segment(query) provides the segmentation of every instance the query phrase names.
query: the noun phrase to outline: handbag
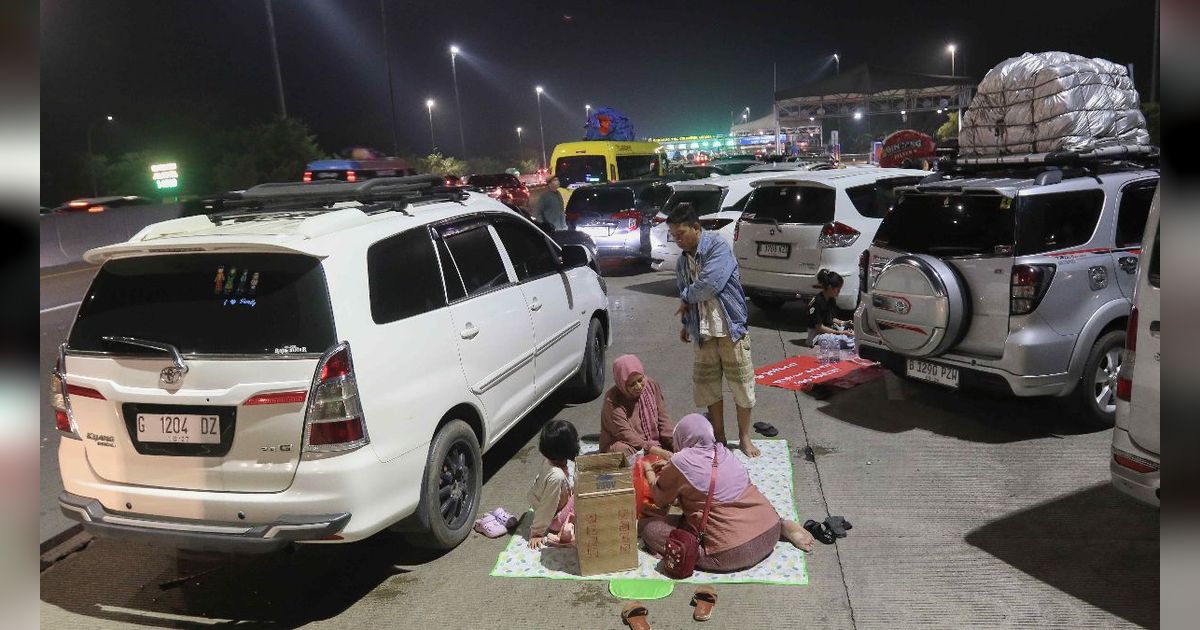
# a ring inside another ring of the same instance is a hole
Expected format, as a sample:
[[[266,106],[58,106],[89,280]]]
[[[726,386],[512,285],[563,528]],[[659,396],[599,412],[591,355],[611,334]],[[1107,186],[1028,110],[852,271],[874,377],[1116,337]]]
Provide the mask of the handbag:
[[[674,579],[685,579],[691,577],[694,572],[700,551],[704,544],[705,530],[713,499],[718,467],[716,445],[714,445],[712,471],[706,500],[699,524],[699,531],[694,533],[687,525],[672,530],[667,539],[662,560],[663,573]]]

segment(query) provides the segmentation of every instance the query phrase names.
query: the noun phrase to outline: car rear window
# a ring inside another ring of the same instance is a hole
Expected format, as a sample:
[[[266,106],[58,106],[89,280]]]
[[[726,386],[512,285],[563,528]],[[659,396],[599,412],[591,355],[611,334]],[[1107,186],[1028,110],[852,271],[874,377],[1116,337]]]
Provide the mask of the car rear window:
[[[1017,255],[1028,255],[1054,251],[1085,244],[1090,240],[1096,228],[1104,204],[1104,193],[1099,190],[1089,190],[1060,193],[1031,195],[1021,198],[1017,224]]]
[[[1012,255],[1015,229],[1015,214],[1011,199],[995,194],[972,195],[907,194],[902,196],[894,209],[885,216],[874,241],[875,245],[910,253],[928,254],[937,256],[994,255]]]
[[[774,220],[780,223],[815,224],[823,224],[833,221],[835,213],[835,190],[829,188],[813,186],[765,186],[755,190],[745,207],[746,221],[757,222]]]
[[[73,350],[118,352],[122,354],[161,354],[157,351],[104,341],[102,337],[130,337],[172,344],[184,354],[277,354],[324,352],[337,342],[324,271],[318,259],[300,254],[268,254],[264,253],[206,254],[152,256],[112,260],[102,266],[82,302],[67,345]]]
[[[883,218],[894,206],[896,202],[895,188],[918,183],[923,177],[902,177],[882,179],[870,184],[848,188],[847,193],[852,203],[861,216],[869,218]]]
[[[555,164],[554,175],[560,180],[560,185],[564,187],[574,184],[588,184],[604,182],[608,181],[605,156],[572,156],[559,158]]]
[[[681,203],[692,203],[700,216],[720,211],[719,205],[722,195],[720,190],[680,190],[673,193],[660,212],[669,215]]]
[[[617,156],[616,159],[618,178],[623,180],[639,178],[658,175],[658,157],[653,155],[641,155],[639,156]]]
[[[565,210],[567,213],[584,214],[596,213],[603,215],[610,215],[618,212],[630,210],[635,207],[633,190],[626,188],[619,188],[599,187],[597,188],[584,188],[574,191]]]

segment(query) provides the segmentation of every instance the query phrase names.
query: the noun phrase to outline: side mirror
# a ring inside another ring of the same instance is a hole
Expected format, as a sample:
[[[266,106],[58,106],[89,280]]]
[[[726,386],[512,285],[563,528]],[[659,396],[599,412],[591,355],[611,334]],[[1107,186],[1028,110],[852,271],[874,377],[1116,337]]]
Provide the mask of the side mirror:
[[[588,266],[590,259],[587,249],[583,245],[567,244],[562,246],[562,255],[561,257],[564,268],[570,269]]]

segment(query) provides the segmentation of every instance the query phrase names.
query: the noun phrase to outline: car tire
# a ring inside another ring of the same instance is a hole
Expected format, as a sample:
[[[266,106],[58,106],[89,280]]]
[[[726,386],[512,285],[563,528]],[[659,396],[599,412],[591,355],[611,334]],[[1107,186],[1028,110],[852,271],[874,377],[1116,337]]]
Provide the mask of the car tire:
[[[766,311],[776,311],[782,308],[785,302],[783,299],[757,296],[751,296],[751,302],[759,308]]]
[[[587,402],[595,399],[602,394],[605,381],[605,342],[603,328],[598,318],[592,318],[588,327],[587,340],[583,357],[577,372],[569,387],[571,398],[578,402]]]
[[[1112,330],[1099,338],[1094,344],[1085,363],[1083,374],[1076,386],[1075,397],[1076,405],[1088,423],[1099,428],[1111,428],[1115,425],[1116,385],[1116,373],[1120,367],[1122,351],[1124,347],[1126,334],[1124,330]]]
[[[422,547],[441,550],[452,549],[465,540],[472,530],[476,514],[481,503],[483,470],[479,443],[475,433],[465,421],[456,419],[448,422],[438,431],[430,445],[428,457],[422,482],[418,516],[422,530],[408,535],[410,542]]]

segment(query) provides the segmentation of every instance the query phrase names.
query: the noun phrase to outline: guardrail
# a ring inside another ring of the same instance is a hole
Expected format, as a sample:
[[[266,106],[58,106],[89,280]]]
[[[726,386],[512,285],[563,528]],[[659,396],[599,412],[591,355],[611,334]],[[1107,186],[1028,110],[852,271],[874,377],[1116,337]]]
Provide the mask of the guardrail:
[[[115,208],[99,213],[77,212],[60,212],[40,216],[40,268],[53,267],[82,261],[83,253],[95,247],[126,241],[147,225],[181,216],[180,204],[164,204]]]

